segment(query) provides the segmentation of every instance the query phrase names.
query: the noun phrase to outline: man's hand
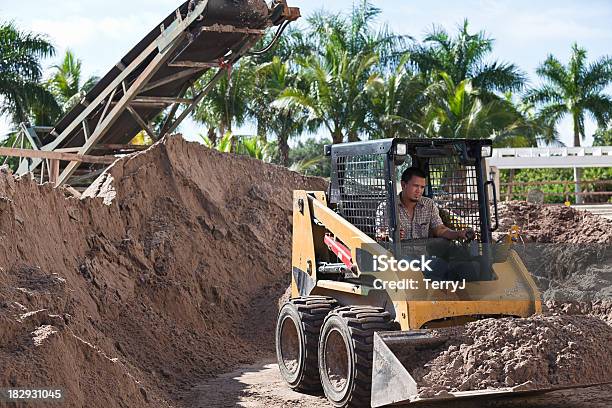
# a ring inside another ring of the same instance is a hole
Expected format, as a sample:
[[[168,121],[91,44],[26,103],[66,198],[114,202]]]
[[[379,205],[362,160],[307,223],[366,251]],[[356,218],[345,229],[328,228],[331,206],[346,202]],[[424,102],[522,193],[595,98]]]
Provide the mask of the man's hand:
[[[468,230],[463,230],[461,231],[456,231],[457,238],[455,239],[467,240]]]
[[[380,227],[382,228],[378,228],[376,235],[377,240],[383,241],[387,241],[389,238],[389,229],[386,227]],[[400,239],[402,240],[406,239],[406,232],[404,229],[400,229]]]
[[[376,233],[376,237],[377,241],[388,241],[389,237],[389,231],[387,227],[378,227]]]
[[[434,237],[444,238],[450,240],[473,240],[475,236],[474,231],[470,229],[458,231],[454,231],[443,225],[441,225],[434,230]]]
[[[473,230],[471,229],[466,229],[468,230],[456,231],[457,235],[457,239],[466,240],[472,241],[475,237],[475,234]]]

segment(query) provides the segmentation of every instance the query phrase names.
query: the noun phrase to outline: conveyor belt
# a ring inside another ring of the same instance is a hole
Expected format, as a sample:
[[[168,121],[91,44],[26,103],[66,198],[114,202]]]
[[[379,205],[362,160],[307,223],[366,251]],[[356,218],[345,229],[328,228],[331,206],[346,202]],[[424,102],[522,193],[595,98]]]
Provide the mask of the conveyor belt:
[[[156,140],[173,131],[222,76],[229,67],[240,59],[265,33],[268,28],[285,24],[299,18],[299,10],[287,7],[285,0],[276,0],[269,6],[262,0],[193,0],[185,2],[153,29],[108,72],[85,97],[52,128],[40,133],[31,127],[27,135],[34,149],[96,155],[108,154],[111,146],[127,145],[139,131],[145,130]],[[198,94],[189,99],[184,96],[196,80],[211,69],[217,70],[213,80]],[[170,118],[160,131],[156,133],[146,125],[150,120],[170,107]],[[21,161],[17,174],[22,175],[38,168],[43,161],[39,158]],[[62,164],[62,172],[56,185],[64,184],[80,164],[76,162]],[[98,170],[95,165],[90,165],[92,171]]]

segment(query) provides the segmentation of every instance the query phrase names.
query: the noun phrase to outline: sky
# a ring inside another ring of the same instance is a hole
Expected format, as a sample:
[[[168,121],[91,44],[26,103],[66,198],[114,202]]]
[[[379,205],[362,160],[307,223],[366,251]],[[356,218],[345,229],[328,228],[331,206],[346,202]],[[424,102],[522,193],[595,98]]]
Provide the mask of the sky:
[[[472,31],[483,30],[496,41],[490,59],[514,63],[528,74],[530,86],[540,83],[534,70],[551,53],[565,63],[569,57],[571,45],[575,42],[587,49],[589,60],[612,54],[612,0],[591,0],[587,2],[575,0],[505,1],[481,0],[429,1],[389,0],[373,0],[374,4],[383,10],[377,24],[387,24],[397,33],[420,39],[434,25],[443,27],[452,33],[465,18],[469,19]],[[66,49],[71,49],[82,61],[85,76],[95,75],[102,76],[154,26],[181,4],[181,0],[108,0],[102,1],[80,0],[30,0],[24,1],[0,0],[0,21],[12,20],[21,29],[47,34],[58,50],[56,57],[43,62],[45,69],[58,62]],[[335,12],[349,12],[353,5],[353,0],[288,0],[291,6],[301,7],[303,17],[323,8]],[[568,118],[560,126],[561,140],[568,145],[572,145],[571,124]],[[184,133],[194,135],[203,131],[194,123],[188,122],[180,128]],[[592,144],[592,134],[597,126],[589,120],[585,145]],[[6,121],[0,119],[0,138],[10,129]],[[250,132],[251,128],[247,127],[238,131]]]

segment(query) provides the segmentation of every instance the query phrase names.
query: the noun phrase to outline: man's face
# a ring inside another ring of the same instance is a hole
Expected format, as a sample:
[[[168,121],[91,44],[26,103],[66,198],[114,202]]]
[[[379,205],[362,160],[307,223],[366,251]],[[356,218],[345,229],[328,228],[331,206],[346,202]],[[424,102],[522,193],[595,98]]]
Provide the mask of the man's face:
[[[401,181],[403,196],[408,200],[413,202],[417,202],[423,195],[426,184],[426,179],[417,176],[413,176],[408,182]]]

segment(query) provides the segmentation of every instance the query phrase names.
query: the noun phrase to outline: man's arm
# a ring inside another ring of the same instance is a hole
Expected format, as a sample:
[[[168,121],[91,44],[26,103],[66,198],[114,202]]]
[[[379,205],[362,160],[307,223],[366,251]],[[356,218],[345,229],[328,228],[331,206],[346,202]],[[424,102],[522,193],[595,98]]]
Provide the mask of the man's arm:
[[[465,231],[455,231],[449,228],[442,224],[437,227],[433,230],[433,236],[440,238],[444,238],[450,240],[466,239],[468,231],[464,230]]]
[[[431,226],[431,230],[434,236],[438,238],[444,238],[450,240],[466,239],[468,231],[455,231],[445,226],[440,216],[438,207],[433,203]]]

